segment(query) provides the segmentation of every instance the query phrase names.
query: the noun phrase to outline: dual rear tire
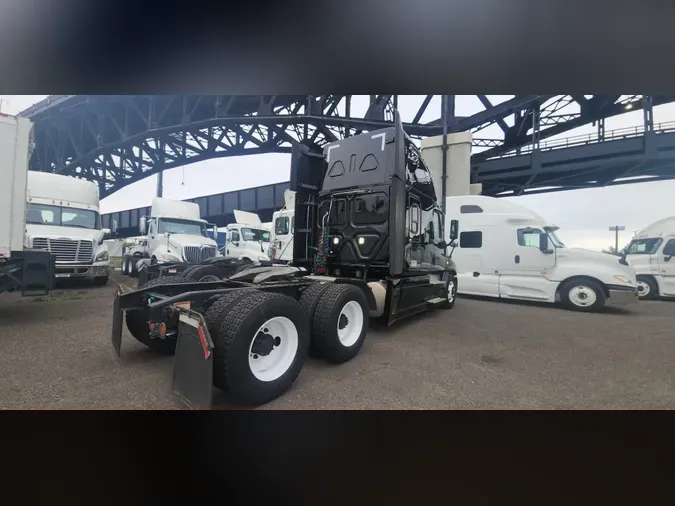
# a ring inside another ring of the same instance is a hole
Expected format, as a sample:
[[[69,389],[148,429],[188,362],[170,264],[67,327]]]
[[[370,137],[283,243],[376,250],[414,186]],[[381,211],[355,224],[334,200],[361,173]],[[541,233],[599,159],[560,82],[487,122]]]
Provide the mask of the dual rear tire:
[[[344,363],[358,354],[368,330],[368,305],[364,294],[359,288],[349,285],[317,284],[306,289],[299,301],[285,295],[255,290],[235,290],[212,301],[204,316],[214,344],[213,383],[241,405],[257,406],[271,401],[286,392],[298,377],[311,348],[314,355],[333,363]]]

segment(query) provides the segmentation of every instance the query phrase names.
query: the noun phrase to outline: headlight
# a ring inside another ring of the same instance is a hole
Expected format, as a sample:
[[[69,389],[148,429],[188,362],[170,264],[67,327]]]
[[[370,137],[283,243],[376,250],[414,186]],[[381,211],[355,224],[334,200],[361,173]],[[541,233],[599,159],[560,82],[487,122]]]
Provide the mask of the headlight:
[[[168,253],[163,253],[158,255],[159,259],[165,262],[181,262],[181,259],[176,255],[175,255]]]
[[[96,256],[95,261],[96,262],[109,261],[109,252],[107,251],[103,251]]]
[[[624,283],[631,284],[633,284],[632,283],[631,279],[626,276],[620,275],[615,275],[614,278]]]

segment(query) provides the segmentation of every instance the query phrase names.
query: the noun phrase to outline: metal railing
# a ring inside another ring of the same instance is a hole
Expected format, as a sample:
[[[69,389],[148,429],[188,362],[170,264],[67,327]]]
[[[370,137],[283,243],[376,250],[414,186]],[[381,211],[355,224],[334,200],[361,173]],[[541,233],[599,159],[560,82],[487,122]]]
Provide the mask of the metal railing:
[[[626,127],[605,132],[602,140],[598,132],[586,134],[565,138],[540,142],[539,147],[539,151],[547,151],[611,141],[640,137],[644,135],[645,131],[645,125],[639,125],[632,127]],[[514,150],[489,158],[494,159],[518,156],[528,154],[533,151],[533,145],[528,145],[523,147],[518,150]],[[675,132],[675,121],[656,123],[653,130],[655,135],[673,132]]]

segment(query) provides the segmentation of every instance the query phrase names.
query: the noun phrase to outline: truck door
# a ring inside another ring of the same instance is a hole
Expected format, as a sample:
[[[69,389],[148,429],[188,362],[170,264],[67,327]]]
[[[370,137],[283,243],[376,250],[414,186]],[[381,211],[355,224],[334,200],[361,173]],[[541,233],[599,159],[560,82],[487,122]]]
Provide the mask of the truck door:
[[[458,269],[458,291],[464,294],[489,297],[499,297],[498,274],[496,268],[496,257],[500,253],[489,246],[495,245],[494,236],[497,232],[494,227],[479,227],[468,225],[460,232],[458,248],[453,256]]]
[[[661,295],[670,297],[675,296],[675,238],[667,240],[660,255],[658,253],[658,268],[662,283],[660,283],[660,293]]]
[[[292,237],[290,229],[290,221],[288,216],[279,216],[275,219],[274,226],[274,239],[275,259],[281,260],[283,255],[287,256],[288,252],[292,250],[292,245],[289,247],[289,241]]]
[[[232,228],[228,230],[226,248],[226,257],[237,258],[241,255],[242,250],[243,250],[241,242],[240,232],[238,228]]]
[[[512,230],[510,239],[500,254],[504,260],[499,270],[499,297],[507,298],[551,301],[551,292],[553,285],[543,274],[555,266],[555,252],[553,244],[550,251],[542,252],[539,248],[539,239],[541,234],[547,234],[544,230],[537,228],[523,227]]]
[[[157,226],[157,219],[151,219],[148,224],[147,241],[147,250],[150,256],[152,256],[154,251],[159,245],[159,236]]]

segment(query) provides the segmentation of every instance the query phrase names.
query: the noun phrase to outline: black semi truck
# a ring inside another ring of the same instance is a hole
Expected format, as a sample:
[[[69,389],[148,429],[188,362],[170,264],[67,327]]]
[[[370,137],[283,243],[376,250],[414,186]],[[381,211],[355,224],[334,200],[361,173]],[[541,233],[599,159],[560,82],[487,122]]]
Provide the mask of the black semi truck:
[[[309,354],[333,363],[343,363],[357,355],[366,337],[370,317],[388,324],[436,307],[450,310],[454,305],[457,287],[456,269],[451,257],[459,227],[456,220],[451,221],[449,238],[444,238],[444,218],[430,175],[417,147],[404,131],[398,112],[392,127],[347,138],[324,146],[321,154],[300,143],[292,150],[291,189],[296,192],[293,262],[289,265],[223,265],[223,272],[216,272],[217,262],[208,267],[220,280],[197,281],[186,272],[155,276],[142,282],[139,289],[125,293],[121,285],[115,296],[112,340],[115,351],[120,356],[124,314],[128,330],[138,341],[163,354],[174,355],[174,392],[192,408],[211,407],[212,385],[224,390],[238,405],[261,405],[281,395],[293,384]]]

